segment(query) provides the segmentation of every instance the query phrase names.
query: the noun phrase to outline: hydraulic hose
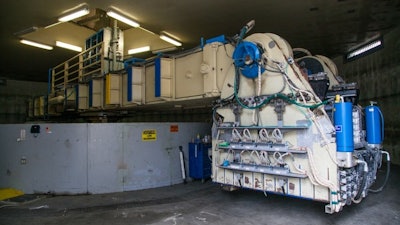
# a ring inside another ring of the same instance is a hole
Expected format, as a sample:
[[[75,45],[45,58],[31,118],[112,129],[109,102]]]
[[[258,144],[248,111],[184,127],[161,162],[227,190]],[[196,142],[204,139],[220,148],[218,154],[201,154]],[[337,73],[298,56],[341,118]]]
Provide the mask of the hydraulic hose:
[[[243,39],[245,34],[249,32],[254,26],[255,24],[255,20],[252,20],[248,22],[241,30],[239,36],[238,43],[240,43]]]
[[[368,166],[366,162],[362,160],[357,160],[357,163],[364,164],[363,174],[362,178],[362,182],[355,197],[354,196],[354,201],[359,201],[362,194],[365,188],[365,186],[367,182],[368,170]]]
[[[386,174],[385,179],[382,185],[377,189],[369,189],[368,191],[372,192],[373,193],[377,193],[381,192],[386,185],[388,181],[390,173],[390,157],[388,152],[387,151],[383,151],[381,152],[387,155],[387,163]]]

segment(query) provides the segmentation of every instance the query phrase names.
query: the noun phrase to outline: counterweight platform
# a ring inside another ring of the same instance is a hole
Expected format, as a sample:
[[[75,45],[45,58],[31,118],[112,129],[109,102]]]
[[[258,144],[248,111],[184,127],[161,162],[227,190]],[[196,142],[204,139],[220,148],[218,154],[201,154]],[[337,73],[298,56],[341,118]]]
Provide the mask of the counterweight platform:
[[[222,191],[218,185],[209,181],[204,183],[197,181],[167,187],[128,192],[96,195],[64,196],[45,196],[35,201],[30,201],[26,203],[12,204],[12,202],[2,202],[0,206],[0,218],[1,224],[28,224],[32,225],[51,224],[63,225],[68,224],[154,224],[218,224],[222,225],[241,224],[337,224],[345,225],[349,224],[400,224],[400,182],[400,167],[392,165],[389,182],[380,194],[370,194],[363,204],[354,205],[341,212],[332,215],[321,213],[325,203],[318,202],[269,194],[265,198],[263,193],[244,189],[232,192]],[[378,174],[380,178],[384,177],[385,168],[381,168]],[[376,185],[380,184],[381,180],[377,179]]]

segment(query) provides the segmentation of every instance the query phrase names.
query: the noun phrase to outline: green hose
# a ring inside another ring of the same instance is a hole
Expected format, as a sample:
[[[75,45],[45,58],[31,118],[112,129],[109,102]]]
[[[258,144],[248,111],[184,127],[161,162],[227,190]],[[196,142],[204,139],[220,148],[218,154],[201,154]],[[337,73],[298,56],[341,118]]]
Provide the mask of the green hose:
[[[329,100],[322,101],[322,102],[311,105],[306,105],[298,102],[281,93],[277,93],[270,96],[263,101],[259,104],[254,106],[248,106],[242,103],[238,96],[238,87],[237,82],[239,75],[239,69],[240,68],[236,67],[235,72],[234,95],[236,100],[239,104],[242,107],[248,109],[256,109],[260,108],[266,104],[268,104],[272,99],[279,98],[283,99],[287,102],[291,103],[304,108],[308,108],[313,109],[319,107],[319,106],[328,104]]]

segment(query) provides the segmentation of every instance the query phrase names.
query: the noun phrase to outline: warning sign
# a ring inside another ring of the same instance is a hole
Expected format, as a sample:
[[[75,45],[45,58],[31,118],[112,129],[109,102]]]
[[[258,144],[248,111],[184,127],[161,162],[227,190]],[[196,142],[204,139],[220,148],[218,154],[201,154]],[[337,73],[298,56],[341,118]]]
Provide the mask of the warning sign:
[[[170,125],[170,132],[178,132],[179,130],[178,125]]]
[[[142,141],[155,141],[157,138],[157,133],[155,129],[151,129],[147,130],[143,130],[142,133]]]

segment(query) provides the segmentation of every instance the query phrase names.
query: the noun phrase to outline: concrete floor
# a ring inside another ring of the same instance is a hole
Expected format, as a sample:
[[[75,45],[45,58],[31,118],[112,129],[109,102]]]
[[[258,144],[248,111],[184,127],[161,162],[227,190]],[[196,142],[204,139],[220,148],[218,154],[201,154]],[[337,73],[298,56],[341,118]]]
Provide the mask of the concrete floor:
[[[212,224],[228,225],[239,224],[243,225],[258,224],[338,224],[342,225],[353,224],[400,224],[400,166],[392,166],[390,179],[383,191],[377,194],[370,193],[361,203],[347,206],[339,213],[331,215],[324,213],[324,203],[269,194],[266,198],[263,193],[249,190],[241,190],[233,192],[221,191],[218,185],[210,181],[205,182],[195,181],[167,187],[137,191],[96,195],[66,196],[41,196],[35,200],[12,206],[0,205],[0,224],[9,225],[27,224],[32,225],[55,224],[59,225],[74,224],[93,224],[98,225],[109,224],[167,224],[191,224],[195,225]],[[383,171],[379,175],[381,180],[384,176]]]

